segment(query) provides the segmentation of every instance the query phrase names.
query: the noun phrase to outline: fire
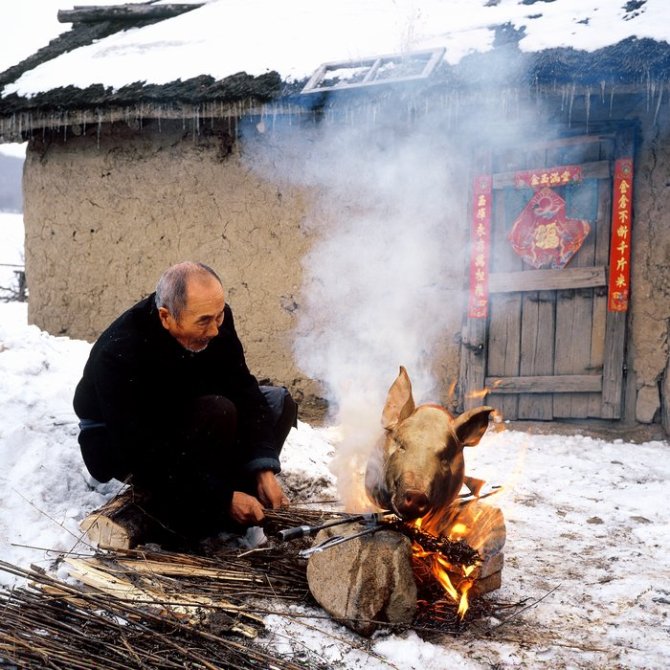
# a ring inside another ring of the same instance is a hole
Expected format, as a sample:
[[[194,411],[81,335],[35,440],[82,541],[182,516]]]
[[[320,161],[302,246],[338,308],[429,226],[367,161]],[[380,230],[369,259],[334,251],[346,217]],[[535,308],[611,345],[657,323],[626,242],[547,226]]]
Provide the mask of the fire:
[[[418,543],[413,543],[412,550],[413,559],[421,568],[426,567],[442,588],[447,596],[458,605],[457,614],[462,621],[469,607],[468,594],[474,582],[468,578],[476,566],[454,566],[442,555],[437,552],[425,551]],[[467,524],[456,522],[448,534],[449,539],[456,540],[466,536],[468,529]],[[420,518],[412,522],[417,529],[421,528],[424,519]],[[463,577],[457,579],[459,572]]]
[[[496,389],[502,384],[502,380],[494,380],[491,387],[485,387],[479,390],[470,391],[466,394],[466,398],[471,399],[478,399],[486,397],[490,393],[494,393]]]
[[[477,399],[484,398],[490,391],[490,389],[486,388],[476,391],[472,391],[466,394],[467,399]]]

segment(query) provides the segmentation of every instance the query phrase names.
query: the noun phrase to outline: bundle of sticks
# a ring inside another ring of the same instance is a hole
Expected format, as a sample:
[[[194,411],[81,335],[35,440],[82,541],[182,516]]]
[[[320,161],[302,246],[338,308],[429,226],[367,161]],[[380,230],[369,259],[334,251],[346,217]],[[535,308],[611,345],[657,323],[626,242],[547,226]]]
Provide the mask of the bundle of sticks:
[[[319,658],[304,658],[297,662],[271,650],[265,639],[263,616],[268,613],[295,616],[280,603],[314,605],[307,585],[305,560],[300,559],[294,543],[280,541],[278,533],[292,527],[317,527],[327,523],[351,521],[351,514],[294,509],[268,511],[264,530],[271,542],[257,550],[241,550],[239,546],[210,547],[210,555],[152,550],[147,547],[58,557],[58,567],[67,569],[71,578],[66,581],[42,570],[21,568],[0,561],[0,569],[26,585],[0,588],[0,665],[19,668],[46,667],[73,670],[128,670],[134,668],[248,668],[271,667],[284,670],[325,667]],[[401,525],[384,522],[383,526],[406,532]],[[453,549],[445,539],[444,550]],[[430,536],[417,539],[430,542]]]

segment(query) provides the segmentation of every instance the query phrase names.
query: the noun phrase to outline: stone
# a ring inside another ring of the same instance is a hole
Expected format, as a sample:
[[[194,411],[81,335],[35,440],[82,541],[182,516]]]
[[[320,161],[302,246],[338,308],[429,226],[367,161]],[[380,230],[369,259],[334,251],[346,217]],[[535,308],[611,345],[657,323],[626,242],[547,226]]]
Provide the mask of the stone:
[[[660,407],[660,399],[658,385],[645,385],[638,390],[636,406],[636,420],[641,423],[648,424],[653,422],[656,414]]]
[[[370,636],[382,623],[410,624],[416,611],[417,589],[412,567],[411,550],[411,541],[401,533],[384,530],[343,543],[313,554],[307,563],[307,580],[312,595],[325,611],[351,629],[364,636]],[[347,535],[362,529],[361,524],[348,524],[320,531],[315,540],[315,545],[334,535]]]

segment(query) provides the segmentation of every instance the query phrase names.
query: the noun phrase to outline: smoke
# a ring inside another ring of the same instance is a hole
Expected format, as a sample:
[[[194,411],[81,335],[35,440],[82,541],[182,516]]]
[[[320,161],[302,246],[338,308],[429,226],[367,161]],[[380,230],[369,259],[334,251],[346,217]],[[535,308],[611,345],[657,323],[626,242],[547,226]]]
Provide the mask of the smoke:
[[[314,241],[303,262],[303,275],[294,345],[295,360],[306,375],[324,384],[334,420],[341,428],[343,437],[331,467],[337,477],[341,500],[351,508],[362,509],[367,503],[363,483],[368,456],[382,431],[380,420],[386,394],[402,364],[409,372],[417,401],[436,401],[454,379],[445,379],[436,366],[441,352],[453,342],[453,333],[459,333],[465,307],[464,282],[469,225],[466,217],[471,169],[470,141],[474,132],[481,141],[482,128],[492,127],[490,120],[470,118],[466,125],[452,126],[446,104],[431,110],[427,105],[418,113],[415,103],[406,102],[362,106],[330,120],[263,138],[266,152],[271,141],[273,178],[287,179],[310,190],[314,203],[304,224]],[[495,100],[496,114],[501,101]]]

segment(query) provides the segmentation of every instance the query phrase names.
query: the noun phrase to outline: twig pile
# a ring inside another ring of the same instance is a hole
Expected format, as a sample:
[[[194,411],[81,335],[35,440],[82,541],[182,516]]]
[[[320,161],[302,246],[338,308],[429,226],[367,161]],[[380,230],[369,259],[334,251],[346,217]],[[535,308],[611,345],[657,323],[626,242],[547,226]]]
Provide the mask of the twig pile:
[[[302,670],[305,666],[301,663],[266,652],[261,647],[232,636],[242,619],[248,631],[250,621],[261,630],[262,619],[252,616],[250,607],[238,617],[212,603],[203,595],[198,606],[202,611],[202,619],[199,625],[180,608],[182,601],[176,594],[161,601],[148,598],[144,601],[64,583],[58,579],[34,570],[24,570],[0,561],[0,570],[31,580],[28,587],[0,590],[0,665],[8,663],[17,668],[60,668],[70,670],[107,670],[192,668],[230,668],[253,669],[273,667],[279,670]],[[287,579],[282,590],[281,581],[269,580],[262,584],[255,574],[253,580],[258,591],[254,595],[269,595],[272,583],[281,591],[287,589],[292,578]],[[223,574],[215,584],[230,592],[234,587]],[[320,667],[312,658],[308,667]],[[197,565],[203,563],[196,557],[191,557]]]
[[[191,668],[224,668],[293,670],[324,667],[323,662],[309,655],[298,658],[275,655],[253,639],[264,634],[263,618],[271,602],[313,605],[306,578],[306,562],[296,556],[298,547],[305,539],[244,552],[239,547],[208,545],[208,556],[143,549],[102,553],[85,557],[69,556],[59,559],[78,583],[66,582],[36,569],[26,570],[0,561],[0,570],[27,580],[28,586],[0,590],[0,667],[111,670]],[[300,525],[315,525],[344,516],[340,513],[292,509],[268,512],[265,531],[270,538],[280,529]],[[443,632],[453,624],[453,631],[462,630],[462,623],[455,620],[455,607],[445,604],[438,614]],[[417,632],[430,624],[431,610],[428,605],[418,613]],[[405,524],[389,525],[404,533]],[[431,536],[420,538],[427,543]]]

